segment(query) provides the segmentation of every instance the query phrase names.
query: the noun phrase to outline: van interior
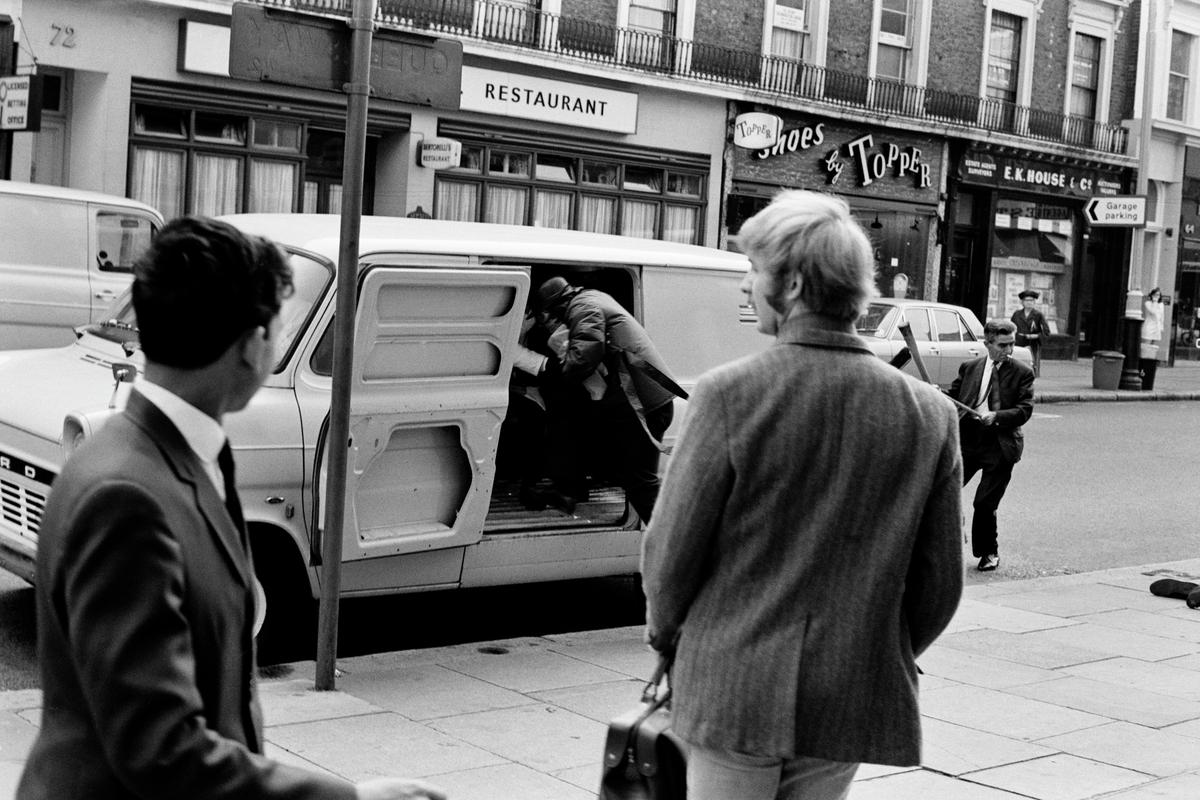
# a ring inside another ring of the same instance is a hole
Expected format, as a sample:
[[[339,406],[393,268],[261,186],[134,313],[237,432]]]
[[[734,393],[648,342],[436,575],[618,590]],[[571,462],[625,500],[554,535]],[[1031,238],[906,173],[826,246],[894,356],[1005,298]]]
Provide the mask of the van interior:
[[[496,478],[484,534],[563,528],[636,526],[636,517],[625,498],[606,452],[603,431],[577,430],[569,443],[554,435],[554,426],[548,425],[548,415],[556,410],[549,408],[537,380],[515,370],[510,382],[509,405],[498,445]],[[640,319],[639,267],[626,267],[537,264],[531,268],[530,304],[544,281],[559,275],[575,287],[604,291]],[[553,506],[539,508],[522,502],[522,486],[544,492],[554,488],[551,474],[555,447],[570,447],[587,477],[587,496],[579,499],[572,513]],[[532,335],[524,338],[536,350],[546,348]]]

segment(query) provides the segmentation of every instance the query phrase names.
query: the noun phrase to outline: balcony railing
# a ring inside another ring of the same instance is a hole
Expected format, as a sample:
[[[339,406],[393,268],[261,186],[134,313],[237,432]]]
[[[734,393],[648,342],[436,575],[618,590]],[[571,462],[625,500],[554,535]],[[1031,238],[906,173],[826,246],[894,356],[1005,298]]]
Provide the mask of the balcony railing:
[[[793,60],[541,12],[525,6],[486,0],[377,0],[376,21],[382,25],[462,38],[501,42],[581,60],[702,81],[771,92],[784,97],[814,100],[854,109],[877,111],[900,117],[1014,134],[1030,139],[1059,143],[1110,153],[1125,154],[1129,137],[1125,128],[1089,119],[1034,109],[979,96],[955,93],[829,69]],[[260,0],[263,5],[342,15],[348,14],[352,0]]]

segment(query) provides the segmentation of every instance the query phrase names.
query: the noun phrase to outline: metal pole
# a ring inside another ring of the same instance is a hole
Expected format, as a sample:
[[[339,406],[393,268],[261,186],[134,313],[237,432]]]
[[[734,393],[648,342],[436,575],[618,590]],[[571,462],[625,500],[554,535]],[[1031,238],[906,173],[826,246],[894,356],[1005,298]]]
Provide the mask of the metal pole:
[[[322,545],[321,590],[319,614],[315,690],[335,690],[337,636],[347,467],[350,448],[349,419],[353,357],[358,264],[362,203],[371,49],[375,0],[353,0],[353,10],[349,25],[352,31],[350,83],[344,88],[348,95],[339,260],[337,267],[337,291],[333,378],[327,451],[329,455]]]

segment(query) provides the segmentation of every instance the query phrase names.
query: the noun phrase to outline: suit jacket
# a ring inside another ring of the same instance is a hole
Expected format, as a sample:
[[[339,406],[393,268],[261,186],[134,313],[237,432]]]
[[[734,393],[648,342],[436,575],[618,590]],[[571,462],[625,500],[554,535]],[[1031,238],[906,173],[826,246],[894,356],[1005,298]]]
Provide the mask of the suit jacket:
[[[249,552],[210,479],[178,430],[158,408],[134,391],[123,414],[112,419],[71,458],[53,486],[39,535],[36,592],[43,705],[40,731],[28,757],[17,793],[18,800],[65,800],[71,798],[354,798],[356,789],[347,782],[280,765],[262,756],[262,728],[254,681],[252,568]]]
[[[996,413],[994,429],[1001,456],[1014,464],[1021,459],[1023,451],[1023,425],[1032,416],[1034,375],[1032,369],[1010,357],[999,373],[999,409]],[[973,408],[980,402],[980,390],[986,356],[962,363],[948,395]],[[961,433],[964,446],[982,445],[987,446],[990,440],[982,434],[986,431],[974,417],[964,414]]]
[[[1018,310],[1012,315],[1011,320],[1016,327],[1015,338],[1015,344],[1022,346],[1040,346],[1044,339],[1051,332],[1041,311],[1034,309],[1027,318],[1023,308]],[[1029,334],[1037,334],[1039,338],[1032,340],[1028,339]]]
[[[685,740],[713,749],[783,757],[810,756],[846,762],[915,765],[921,758],[916,659],[949,623],[961,595],[961,462],[955,409],[935,388],[913,379],[874,356],[849,325],[809,314],[786,321],[773,348],[707,372],[697,384],[643,544],[642,565],[650,640],[661,650],[678,634],[673,680],[673,726]]]

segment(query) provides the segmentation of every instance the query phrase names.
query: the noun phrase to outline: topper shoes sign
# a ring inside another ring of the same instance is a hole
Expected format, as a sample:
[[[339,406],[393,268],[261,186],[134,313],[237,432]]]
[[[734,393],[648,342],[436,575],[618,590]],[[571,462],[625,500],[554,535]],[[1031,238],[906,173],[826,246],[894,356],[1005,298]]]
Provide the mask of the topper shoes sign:
[[[735,119],[733,134],[733,144],[738,147],[755,150],[769,148],[773,146],[779,141],[783,122],[781,118],[775,115],[761,112],[740,113]]]

